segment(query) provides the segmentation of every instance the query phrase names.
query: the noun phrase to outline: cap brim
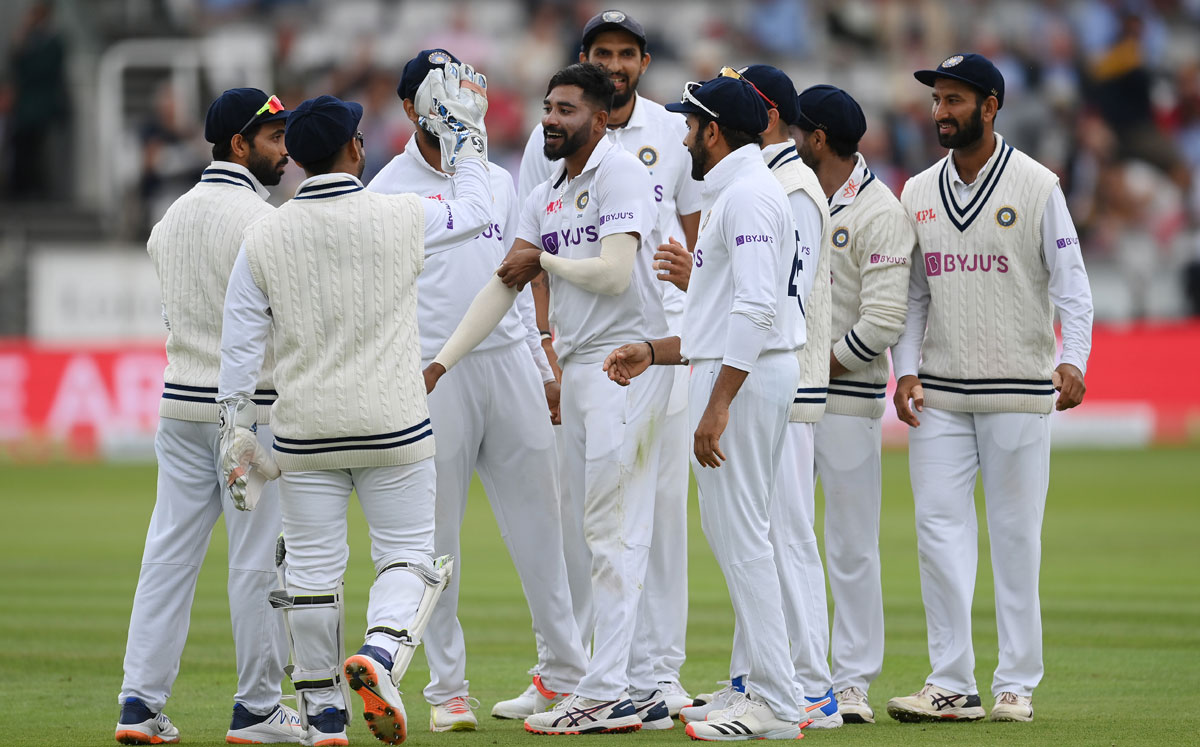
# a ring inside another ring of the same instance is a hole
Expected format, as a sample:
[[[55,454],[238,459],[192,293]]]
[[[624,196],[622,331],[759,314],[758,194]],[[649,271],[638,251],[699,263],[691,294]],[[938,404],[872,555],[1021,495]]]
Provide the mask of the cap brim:
[[[703,109],[690,102],[673,102],[664,105],[664,108],[672,112],[687,114],[706,114]]]
[[[285,121],[290,116],[291,111],[286,109],[276,113],[268,115],[257,121],[259,124],[263,124],[276,121]]]
[[[939,70],[921,70],[914,72],[914,78],[926,86],[933,87],[937,78],[940,77],[953,79],[967,84],[978,90],[983,91],[983,89],[975,82],[964,77],[951,73]]]

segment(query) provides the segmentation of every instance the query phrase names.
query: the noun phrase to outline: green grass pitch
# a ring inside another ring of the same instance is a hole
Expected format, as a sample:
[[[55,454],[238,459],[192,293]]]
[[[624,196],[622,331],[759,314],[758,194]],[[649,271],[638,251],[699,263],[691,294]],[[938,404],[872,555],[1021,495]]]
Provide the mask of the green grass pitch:
[[[1037,720],[1032,724],[898,724],[884,714],[886,698],[918,690],[928,669],[911,497],[904,452],[886,453],[882,546],[887,635],[885,670],[870,692],[879,723],[806,734],[816,744],[1200,744],[1200,457],[1194,449],[1158,449],[1149,451],[1055,451],[1045,524],[1041,590],[1043,607],[1046,675],[1035,699]],[[124,643],[145,530],[154,500],[155,470],[150,466],[0,466],[4,514],[0,560],[3,588],[0,618],[0,745],[112,745]],[[553,740],[524,734],[519,722],[492,720],[491,704],[523,690],[534,655],[527,608],[486,503],[477,485],[464,528],[462,619],[467,635],[472,694],[481,701],[479,732],[433,735],[426,730],[428,711],[420,695],[428,671],[419,652],[404,682],[412,745],[503,745]],[[235,684],[232,646],[224,588],[225,535],[219,523],[198,587],[187,646],[168,713],[180,728],[185,745],[222,745]],[[701,531],[693,497],[690,521],[690,597],[688,654],[682,682],[693,692],[707,690],[726,675],[732,620],[726,590]],[[981,526],[980,568],[975,600],[976,675],[987,708],[996,641],[986,535]],[[360,510],[351,502],[351,566],[347,578],[350,651],[359,643],[371,568]],[[682,728],[671,731],[575,738],[651,745],[687,743]],[[356,714],[349,732],[352,745],[376,744]]]

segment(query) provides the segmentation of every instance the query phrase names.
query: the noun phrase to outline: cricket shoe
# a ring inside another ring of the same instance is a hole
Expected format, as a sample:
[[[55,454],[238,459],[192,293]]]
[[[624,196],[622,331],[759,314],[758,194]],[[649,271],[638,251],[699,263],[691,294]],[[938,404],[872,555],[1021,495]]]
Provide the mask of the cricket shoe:
[[[1018,695],[1011,692],[1002,692],[996,699],[992,710],[989,716],[990,720],[1001,722],[1007,721],[1028,722],[1033,721],[1032,697]]]
[[[459,696],[431,707],[430,718],[430,731],[435,732],[460,731],[475,731],[478,723],[473,710],[479,706],[478,700],[464,696]]]
[[[713,712],[708,720],[689,722],[685,730],[686,734],[694,740],[707,741],[741,741],[767,739],[799,739],[803,737],[801,729],[808,722],[796,722],[779,719],[768,704],[756,697],[743,694],[731,707]]]
[[[679,713],[680,722],[687,723],[695,721],[704,721],[711,712],[725,708],[731,703],[736,693],[741,692],[731,683],[726,683],[725,687],[712,693],[699,694],[694,702],[694,705],[682,708]]]
[[[128,697],[123,704],[115,732],[116,742],[123,744],[161,744],[178,743],[180,739],[179,731],[164,714],[152,712],[139,698]]]
[[[825,695],[815,698],[805,697],[806,703],[802,704],[805,711],[805,717],[813,721],[807,728],[816,729],[829,729],[838,728],[843,725],[843,717],[839,710],[838,704],[831,687]]]
[[[978,695],[957,694],[927,683],[921,690],[909,696],[892,698],[887,705],[888,713],[893,719],[904,722],[975,721],[984,718],[985,713]]]
[[[364,706],[363,716],[369,728],[377,739],[387,744],[402,744],[407,737],[406,714],[400,695],[392,681],[390,672],[391,658],[386,652],[375,646],[363,645],[357,653],[346,660],[344,670],[349,686],[361,696]]]
[[[674,724],[661,690],[653,690],[644,699],[635,695],[631,695],[631,700],[642,723],[642,730],[664,730],[673,728]]]
[[[853,724],[874,723],[874,715],[869,703],[866,693],[853,686],[845,689],[836,694],[838,709],[842,716],[843,722]]]
[[[535,670],[531,670],[533,680],[523,693],[515,698],[496,703],[490,713],[494,718],[507,719],[524,719],[533,714],[548,711],[567,697],[568,693],[557,693],[546,688],[540,676]]]
[[[279,704],[269,714],[262,716],[253,713],[240,703],[235,703],[232,719],[225,741],[230,744],[300,743],[305,735],[299,715],[295,710]]]
[[[676,679],[667,681],[661,681],[657,683],[663,699],[666,704],[669,715],[673,718],[678,717],[681,709],[685,707],[690,707],[694,704],[694,700],[686,691]]]
[[[575,735],[601,733],[617,733],[639,731],[642,727],[642,722],[632,701],[628,698],[606,701],[590,699],[572,694],[548,712],[533,714],[525,719],[525,730],[533,734],[551,735],[568,734]]]
[[[346,731],[348,716],[346,711],[327,706],[321,713],[308,716],[308,731],[300,743],[309,747],[346,747],[349,743]]]

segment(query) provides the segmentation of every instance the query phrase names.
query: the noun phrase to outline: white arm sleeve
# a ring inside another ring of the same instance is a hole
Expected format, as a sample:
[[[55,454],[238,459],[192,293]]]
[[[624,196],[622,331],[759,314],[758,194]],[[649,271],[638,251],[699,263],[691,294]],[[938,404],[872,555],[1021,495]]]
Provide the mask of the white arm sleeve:
[[[240,249],[231,273],[224,304],[221,343],[221,361],[218,383],[218,402],[242,398],[249,399],[255,391],[266,349],[271,323],[268,298],[254,282],[243,245]]]
[[[422,200],[425,228],[424,251],[428,255],[454,248],[472,238],[490,224],[492,219],[493,197],[489,172],[482,159],[464,159],[453,176],[456,198],[448,201],[432,200]]]
[[[1043,215],[1043,256],[1045,265],[1050,273],[1049,294],[1059,313],[1063,346],[1060,362],[1075,365],[1082,373],[1086,373],[1086,364],[1090,354],[1093,316],[1093,302],[1088,278],[1082,257],[1077,232],[1067,208],[1065,198],[1060,187],[1055,186],[1048,199]]]
[[[472,302],[463,318],[434,359],[433,363],[439,363],[448,371],[463,357],[470,352],[488,336],[504,317],[517,295],[517,290],[504,285],[497,275],[493,275]]]
[[[629,233],[607,235],[601,239],[601,252],[599,257],[571,260],[544,252],[540,256],[541,266],[547,271],[585,290],[598,294],[616,296],[624,292],[630,286],[634,260],[639,244],[639,238]]]
[[[892,349],[892,360],[895,377],[898,379],[906,375],[918,375],[931,297],[928,281],[925,271],[923,253],[919,247],[913,253],[913,263],[910,271],[907,309],[904,327],[899,339]]]

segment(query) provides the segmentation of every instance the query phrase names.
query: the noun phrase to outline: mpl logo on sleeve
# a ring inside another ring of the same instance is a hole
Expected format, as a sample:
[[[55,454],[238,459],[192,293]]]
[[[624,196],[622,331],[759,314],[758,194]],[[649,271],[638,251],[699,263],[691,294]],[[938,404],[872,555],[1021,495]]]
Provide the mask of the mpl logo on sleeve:
[[[553,255],[557,255],[560,247],[559,240],[559,236],[557,232],[542,233],[541,240],[543,250]]]

